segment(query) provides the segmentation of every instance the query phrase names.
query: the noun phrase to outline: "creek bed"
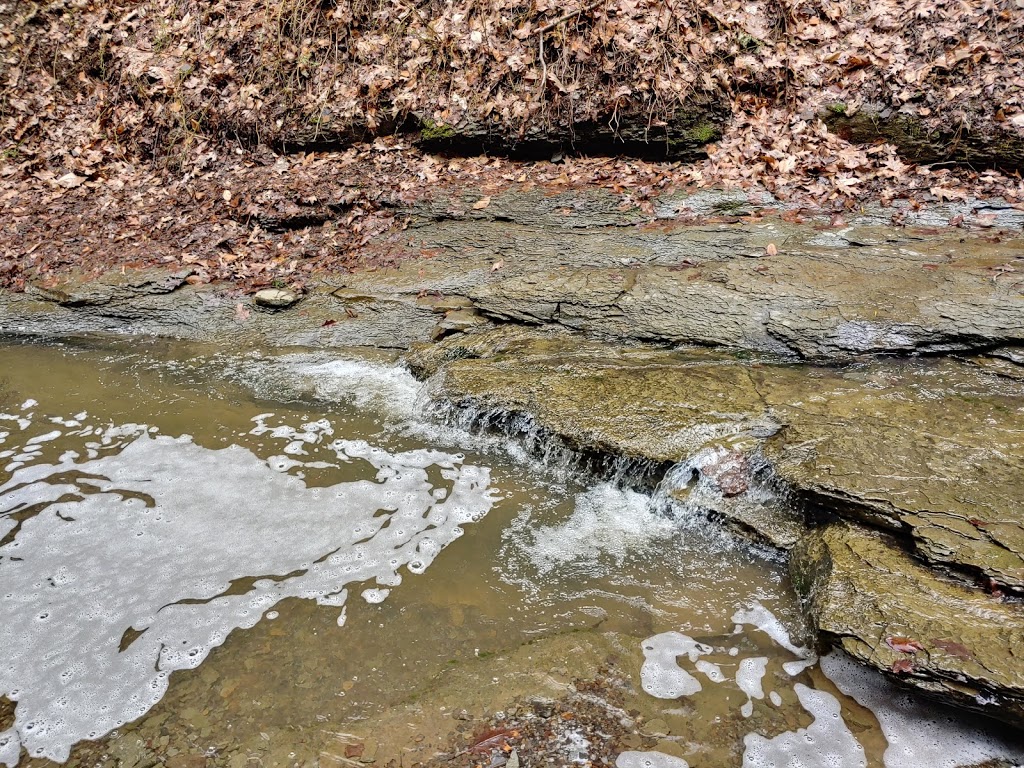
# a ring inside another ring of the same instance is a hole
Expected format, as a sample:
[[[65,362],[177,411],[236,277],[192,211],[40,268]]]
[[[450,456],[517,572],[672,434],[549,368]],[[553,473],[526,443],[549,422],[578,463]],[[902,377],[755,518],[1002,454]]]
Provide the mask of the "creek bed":
[[[39,345],[11,340],[0,346],[0,764],[12,765],[208,766],[505,765],[518,733],[474,749],[496,723],[555,718],[544,763],[690,766],[958,766],[990,759],[1024,760],[1024,745],[999,736],[1005,730],[908,697],[840,656],[817,660],[780,559],[736,543],[701,517],[688,515],[664,492],[636,490],[538,461],[507,437],[473,434],[430,418],[424,388],[385,355],[250,352],[158,341],[85,341]],[[583,723],[581,691],[609,727]]]

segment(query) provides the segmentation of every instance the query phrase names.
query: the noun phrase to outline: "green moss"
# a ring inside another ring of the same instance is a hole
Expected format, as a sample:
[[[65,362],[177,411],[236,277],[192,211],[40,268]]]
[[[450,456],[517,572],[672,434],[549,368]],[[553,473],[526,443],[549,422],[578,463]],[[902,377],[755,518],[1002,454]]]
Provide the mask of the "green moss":
[[[832,114],[838,116],[845,115],[847,112],[847,105],[843,102],[835,102],[827,105],[826,109]]]
[[[451,126],[445,125],[428,119],[423,122],[423,126],[421,130],[421,135],[424,140],[431,141],[438,141],[449,140],[455,137],[458,133]]]
[[[700,144],[705,144],[717,138],[719,134],[718,128],[714,124],[707,122],[701,122],[686,131],[685,135],[688,140]]]
[[[749,50],[758,50],[763,44],[763,42],[757,38],[750,35],[744,32],[739,34],[737,38],[737,42],[742,49]]]
[[[694,146],[706,144],[718,138],[720,134],[718,127],[714,123],[703,121],[681,131],[683,132],[675,138],[669,135],[668,144],[670,149],[676,151],[688,150]]]

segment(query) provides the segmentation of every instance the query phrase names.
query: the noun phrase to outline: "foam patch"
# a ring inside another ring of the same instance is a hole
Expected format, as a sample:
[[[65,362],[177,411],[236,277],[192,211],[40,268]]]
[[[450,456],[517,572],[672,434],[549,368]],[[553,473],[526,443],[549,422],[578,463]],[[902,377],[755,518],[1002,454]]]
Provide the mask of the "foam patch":
[[[748,734],[744,739],[745,749],[742,766],[746,768],[866,768],[867,762],[863,748],[843,721],[840,702],[829,693],[813,689],[798,683],[793,687],[801,704],[815,719],[809,727],[783,733],[770,739],[758,734]]]
[[[677,658],[685,655],[694,663],[701,656],[711,652],[712,648],[696,641],[689,636],[678,632],[665,632],[647,639],[641,645],[645,658],[641,671],[641,684],[644,691],[654,697],[664,699],[674,699],[695,694],[702,690],[702,685],[698,679],[678,665]]]
[[[616,768],[689,768],[688,762],[684,759],[656,751],[627,751],[620,753],[616,761]]]
[[[833,652],[821,658],[821,669],[843,693],[874,713],[889,744],[883,757],[886,768],[954,768],[965,765],[973,765],[995,759],[1005,759],[1016,765],[1024,764],[1024,740],[1007,738],[1008,727],[979,720],[972,723],[965,722],[962,714],[916,699],[875,672],[855,662],[844,654]]]
[[[90,431],[89,460],[75,464],[73,453],[58,463],[20,467],[0,489],[0,532],[9,539],[0,549],[0,693],[17,702],[15,728],[0,735],[0,761],[12,762],[22,746],[33,756],[63,761],[76,741],[94,739],[144,714],[164,695],[172,671],[195,668],[235,629],[251,627],[284,597],[299,597],[343,609],[347,585],[368,582],[394,587],[401,579],[399,570],[421,573],[443,548],[462,535],[462,525],[484,517],[495,501],[487,468],[463,465],[461,458],[429,449],[392,454],[359,441],[336,440],[326,446],[338,461],[365,468],[366,479],[324,487],[308,487],[300,478],[277,471],[244,447],[209,450],[184,439],[150,435],[141,425]],[[311,442],[325,441],[329,430],[319,424],[282,437],[298,461]],[[232,582],[257,577],[243,594],[231,593]],[[35,511],[17,527],[9,515],[28,509]],[[443,494],[428,478],[428,471],[443,484]]]

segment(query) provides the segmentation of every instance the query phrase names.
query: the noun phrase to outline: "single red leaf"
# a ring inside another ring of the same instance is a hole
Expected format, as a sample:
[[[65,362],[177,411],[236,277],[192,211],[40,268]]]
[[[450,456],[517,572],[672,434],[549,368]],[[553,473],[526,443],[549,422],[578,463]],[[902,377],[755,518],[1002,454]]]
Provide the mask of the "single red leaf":
[[[923,650],[923,646],[917,641],[906,637],[898,636],[892,636],[885,639],[885,643],[893,650],[903,653],[913,654],[920,650]]]

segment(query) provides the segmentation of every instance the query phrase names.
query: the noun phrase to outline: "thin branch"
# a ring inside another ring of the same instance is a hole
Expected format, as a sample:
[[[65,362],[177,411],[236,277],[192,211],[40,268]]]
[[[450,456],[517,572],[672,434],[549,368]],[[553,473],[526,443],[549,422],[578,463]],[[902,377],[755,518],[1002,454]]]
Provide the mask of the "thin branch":
[[[574,17],[594,10],[604,2],[604,0],[597,0],[584,8],[566,13],[535,31],[537,35],[542,35],[552,30],[559,25]]]

